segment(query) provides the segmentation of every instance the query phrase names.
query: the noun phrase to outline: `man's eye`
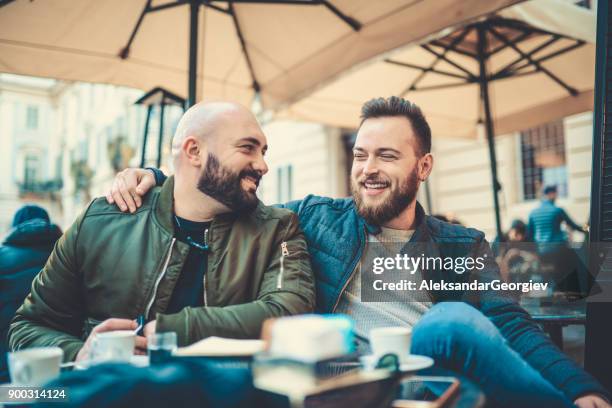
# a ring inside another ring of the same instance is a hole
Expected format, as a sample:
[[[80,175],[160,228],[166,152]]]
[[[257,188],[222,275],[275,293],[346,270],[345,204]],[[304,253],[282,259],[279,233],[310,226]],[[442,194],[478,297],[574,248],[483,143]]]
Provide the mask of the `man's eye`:
[[[250,152],[254,150],[254,146],[252,145],[244,145],[240,146],[240,148],[246,151]]]
[[[389,155],[381,155],[380,157],[384,160],[395,160],[396,158],[395,156]]]
[[[357,160],[362,160],[366,158],[367,156],[363,154],[354,154],[354,159]]]

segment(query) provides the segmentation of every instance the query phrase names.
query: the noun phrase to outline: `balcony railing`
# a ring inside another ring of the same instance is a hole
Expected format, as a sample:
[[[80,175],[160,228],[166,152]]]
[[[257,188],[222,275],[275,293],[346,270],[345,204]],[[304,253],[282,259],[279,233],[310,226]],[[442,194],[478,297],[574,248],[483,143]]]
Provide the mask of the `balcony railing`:
[[[56,192],[62,189],[63,185],[62,179],[52,179],[54,180],[41,181],[22,183],[18,183],[19,193],[20,197],[32,195],[42,197],[48,196],[52,196]]]

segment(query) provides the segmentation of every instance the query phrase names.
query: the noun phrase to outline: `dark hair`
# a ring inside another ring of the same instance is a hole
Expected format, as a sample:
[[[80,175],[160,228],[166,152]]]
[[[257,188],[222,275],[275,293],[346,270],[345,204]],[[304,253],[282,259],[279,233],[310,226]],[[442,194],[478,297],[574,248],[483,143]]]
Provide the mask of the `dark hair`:
[[[48,223],[50,222],[49,216],[46,210],[38,205],[33,204],[29,204],[21,207],[15,214],[13,220],[12,226],[14,227],[22,223],[29,221],[33,219],[40,219]]]
[[[546,195],[550,194],[551,193],[557,193],[557,186],[555,185],[547,185],[543,190],[543,194]]]
[[[372,99],[368,101],[362,106],[361,113],[361,124],[366,120],[370,118],[389,117],[396,117],[398,116],[407,118],[410,122],[419,144],[420,149],[419,154],[421,156],[431,151],[431,130],[420,108],[413,103],[405,99],[396,96],[392,96],[385,99],[381,97]]]
[[[524,236],[527,232],[527,226],[523,221],[519,219],[516,219],[512,221],[510,229],[514,229],[523,234]]]

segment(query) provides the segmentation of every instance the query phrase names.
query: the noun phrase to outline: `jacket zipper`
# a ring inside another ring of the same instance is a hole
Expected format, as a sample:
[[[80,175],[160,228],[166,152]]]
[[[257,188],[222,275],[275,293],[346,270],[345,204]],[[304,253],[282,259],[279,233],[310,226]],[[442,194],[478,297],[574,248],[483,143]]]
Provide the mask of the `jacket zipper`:
[[[333,307],[331,313],[334,313],[344,292],[351,281],[356,271],[357,265],[357,263],[360,263],[364,253],[365,252],[365,248],[367,241],[367,233],[364,226],[364,244],[363,249],[360,255],[357,259],[357,262],[354,263],[351,274],[343,286]]]
[[[156,280],[154,286],[152,295],[149,301],[145,310],[145,319],[147,319],[149,315],[150,310],[154,302],[155,297],[160,283],[162,279],[166,272],[171,256],[173,247],[177,238],[173,237],[163,266],[162,271]]]
[[[277,280],[277,289],[282,289],[282,283],[284,272],[284,258],[289,255],[288,247],[287,246],[287,241],[286,243],[285,241],[281,243],[281,248],[280,267],[280,271]]]
[[[206,272],[204,273],[203,280],[203,302],[205,307],[207,306],[207,302],[206,285],[207,282],[206,277],[209,272],[209,269],[207,265]],[[204,244],[207,248],[208,246],[208,236],[209,230],[207,227],[204,232]],[[207,253],[206,261],[207,263],[208,264],[208,260],[209,258]]]

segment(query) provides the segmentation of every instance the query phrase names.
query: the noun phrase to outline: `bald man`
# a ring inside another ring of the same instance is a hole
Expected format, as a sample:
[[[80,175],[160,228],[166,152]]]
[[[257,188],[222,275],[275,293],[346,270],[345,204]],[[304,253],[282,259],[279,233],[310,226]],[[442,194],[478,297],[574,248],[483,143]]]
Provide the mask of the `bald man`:
[[[188,110],[179,123],[173,142],[174,176],[142,198],[141,207],[131,215],[125,214],[102,198],[95,199],[60,239],[48,261],[33,283],[32,290],[13,319],[9,332],[10,348],[14,350],[38,346],[60,346],[64,351],[66,361],[89,359],[92,340],[97,333],[115,330],[135,330],[137,316],[145,316],[144,336],[137,336],[135,353],[144,353],[148,335],[155,332],[176,332],[180,347],[213,335],[234,338],[258,338],[263,321],[267,318],[311,312],[314,304],[313,279],[306,244],[295,215],[291,211],[264,206],[255,195],[261,177],[268,171],[264,158],[267,147],[266,139],[253,115],[243,106],[222,102],[197,105]]]

